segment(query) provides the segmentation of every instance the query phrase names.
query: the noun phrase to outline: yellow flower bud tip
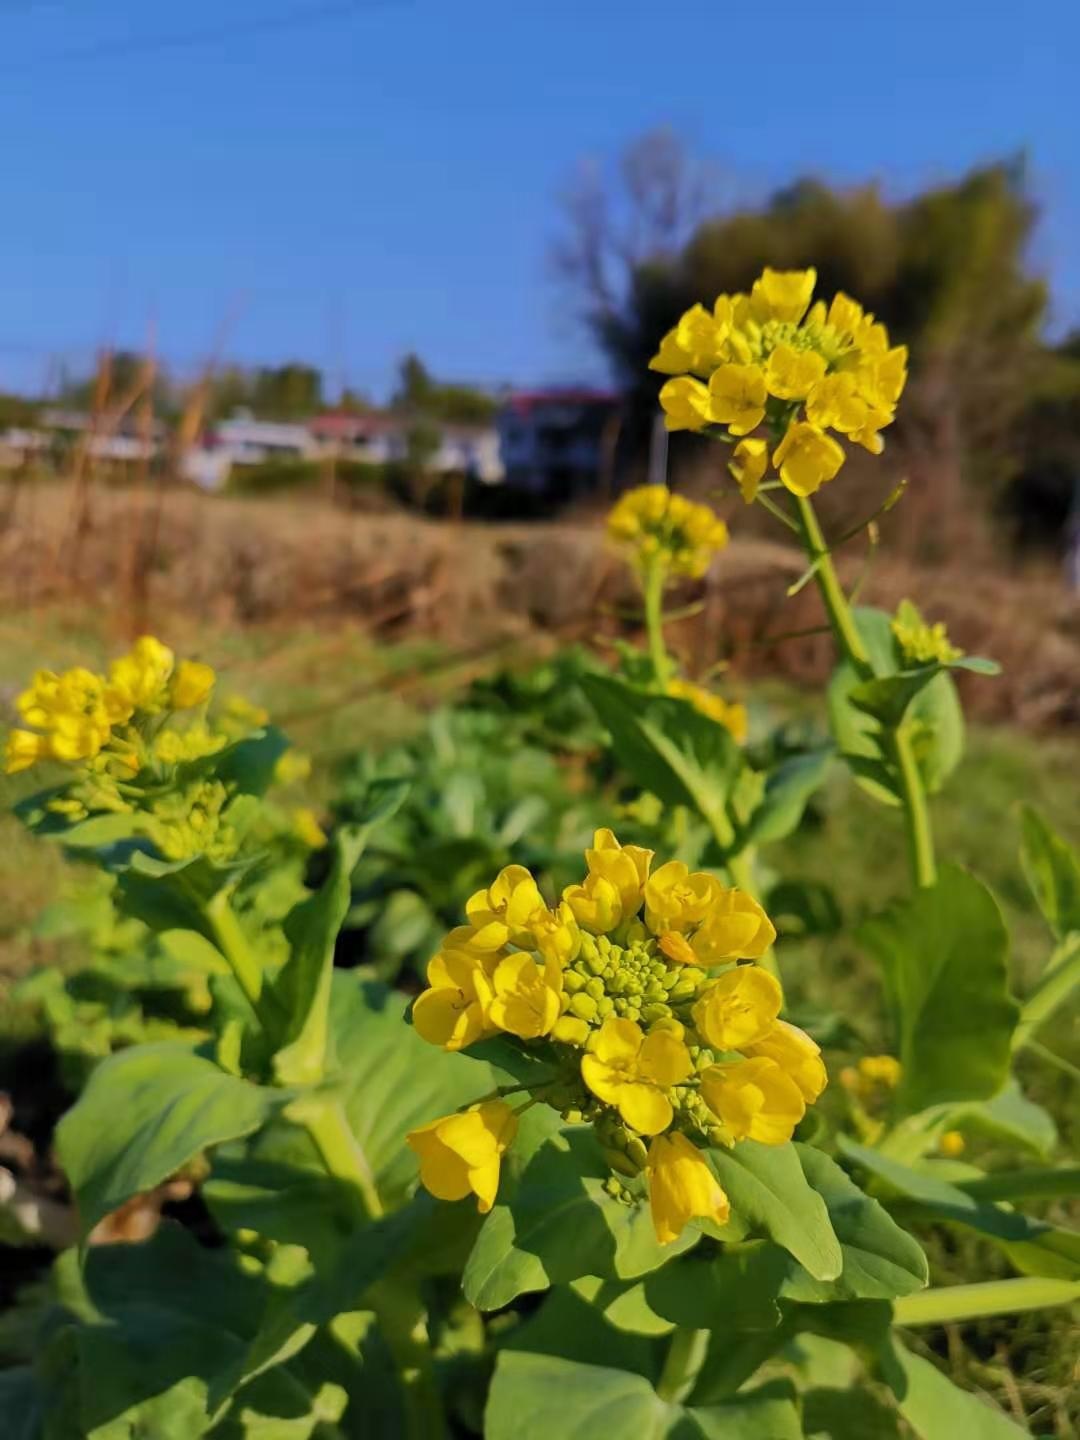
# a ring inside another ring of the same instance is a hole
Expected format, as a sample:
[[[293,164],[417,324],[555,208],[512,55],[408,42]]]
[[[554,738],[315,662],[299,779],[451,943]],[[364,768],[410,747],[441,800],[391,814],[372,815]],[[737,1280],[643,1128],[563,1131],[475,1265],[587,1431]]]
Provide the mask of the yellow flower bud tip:
[[[655,1233],[660,1244],[668,1244],[678,1239],[687,1223],[696,1218],[707,1219],[718,1225],[725,1225],[730,1217],[730,1202],[701,1152],[685,1135],[676,1131],[657,1135],[649,1146],[645,1170]]]
[[[878,1084],[893,1090],[900,1082],[902,1071],[900,1061],[891,1055],[864,1056],[858,1063],[858,1073],[861,1078],[871,1084]]]
[[[479,1213],[489,1212],[497,1195],[502,1155],[512,1142],[517,1130],[517,1115],[504,1101],[494,1100],[478,1104],[463,1113],[443,1117],[408,1133],[407,1142],[419,1158],[421,1183],[436,1198],[451,1201],[462,1199],[471,1193],[477,1195]]]
[[[740,441],[735,447],[729,468],[738,485],[742,498],[747,505],[753,503],[760,485],[768,468],[769,459],[767,442],[760,438],[748,438]]]
[[[943,1133],[940,1137],[938,1143],[938,1150],[941,1155],[948,1158],[956,1158],[963,1154],[966,1148],[965,1138],[961,1132],[956,1130],[951,1130]]]
[[[782,1005],[782,990],[775,978],[757,966],[747,964],[729,971],[707,986],[695,1003],[692,1012],[696,1029],[706,1042],[718,1050],[740,1050],[765,1038],[773,1027]]]
[[[215,682],[215,671],[209,666],[200,662],[185,660],[179,664],[173,677],[169,695],[169,702],[172,708],[179,710],[193,708],[201,704],[209,697]]]
[[[671,1123],[673,1112],[667,1090],[688,1078],[693,1072],[693,1063],[682,1038],[668,1029],[656,1029],[646,1033],[634,1020],[612,1017],[590,1039],[590,1048],[581,1061],[582,1077],[590,1091],[603,1102],[617,1108],[625,1123],[643,1135],[656,1135]]]
[[[681,678],[674,678],[668,682],[668,694],[673,697],[686,700],[700,713],[724,726],[739,744],[745,743],[748,729],[748,717],[745,707],[736,703],[729,703],[702,687]]]
[[[905,661],[916,664],[927,664],[935,662],[946,665],[962,657],[964,652],[950,643],[944,623],[940,622],[931,625],[924,621],[917,607],[909,600],[903,600],[900,605],[890,627]]]
[[[758,320],[776,320],[797,324],[807,312],[818,275],[815,269],[779,271],[767,266],[751,290],[751,302]]]
[[[800,1088],[776,1061],[764,1055],[740,1061],[710,1066],[701,1073],[701,1094],[707,1106],[728,1129],[734,1141],[749,1139],[768,1145],[778,1145],[790,1140],[795,1127],[805,1114],[806,1103]]]

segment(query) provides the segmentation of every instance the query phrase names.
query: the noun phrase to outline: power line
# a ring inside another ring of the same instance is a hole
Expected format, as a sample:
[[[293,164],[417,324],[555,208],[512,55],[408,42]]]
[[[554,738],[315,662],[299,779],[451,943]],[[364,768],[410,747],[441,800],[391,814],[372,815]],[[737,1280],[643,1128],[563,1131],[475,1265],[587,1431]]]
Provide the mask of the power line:
[[[234,39],[307,28],[349,18],[393,2],[393,0],[330,0],[330,3],[297,7],[270,16],[168,35],[133,37],[126,40],[29,56],[26,63],[16,62],[0,66],[0,74],[24,73],[36,65],[68,65],[152,55],[174,50],[211,45]]]

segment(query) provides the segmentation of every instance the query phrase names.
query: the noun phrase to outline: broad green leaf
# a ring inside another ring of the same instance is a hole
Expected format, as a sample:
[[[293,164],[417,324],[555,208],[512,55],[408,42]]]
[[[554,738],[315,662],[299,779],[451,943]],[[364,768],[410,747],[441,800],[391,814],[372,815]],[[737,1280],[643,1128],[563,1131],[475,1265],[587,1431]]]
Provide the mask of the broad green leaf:
[[[727,729],[704,716],[686,701],[645,693],[609,676],[583,675],[581,684],[600,719],[610,733],[616,758],[640,786],[666,803],[688,805],[708,822],[715,833],[726,833],[731,827],[726,811],[729,794],[743,762],[738,748]]]
[[[58,1324],[56,1362],[42,1361],[53,1382],[47,1391],[53,1422],[59,1413],[71,1418],[71,1435],[93,1440],[193,1440],[211,1432],[222,1440],[244,1435],[260,1440],[313,1436],[320,1421],[340,1417],[349,1395],[363,1396],[367,1377],[360,1354],[345,1365],[327,1349],[309,1359],[281,1346],[273,1370],[242,1386],[219,1426],[208,1393],[229,1370],[239,1373],[262,1323],[290,1299],[304,1257],[278,1251],[262,1274],[243,1267],[229,1251],[203,1249],[181,1228],[166,1222],[146,1244],[96,1247],[87,1254],[82,1294]],[[69,1433],[58,1425],[45,1433],[65,1437]],[[364,1434],[362,1429],[336,1433]]]
[[[624,1281],[587,1276],[573,1282],[571,1288],[611,1325],[620,1330],[647,1336],[668,1335],[676,1323],[658,1314],[648,1302],[647,1293],[648,1276],[641,1280]]]
[[[644,1278],[646,1300],[654,1311],[677,1325],[731,1336],[775,1330],[781,1320],[778,1298],[793,1263],[787,1252],[767,1240],[728,1245],[715,1255],[692,1253],[676,1257]]]
[[[631,1437],[635,1440],[801,1440],[802,1433],[791,1387],[780,1381],[745,1393],[727,1403],[704,1407],[686,1406],[662,1400],[645,1377],[627,1371],[546,1355],[504,1351],[497,1362],[485,1416],[485,1440],[596,1440],[597,1436]]]
[[[324,1073],[329,1032],[329,1012],[335,943],[351,904],[350,878],[372,829],[402,804],[408,785],[399,781],[375,781],[372,786],[357,823],[341,829],[335,836],[334,858],[329,875],[320,890],[295,906],[285,921],[285,931],[291,954],[277,977],[275,988],[286,1023],[282,1046],[274,1056],[274,1074],[279,1083],[287,1085],[315,1084]]]
[[[665,1247],[657,1243],[646,1203],[627,1205],[610,1197],[602,1186],[609,1173],[591,1129],[583,1126],[568,1127],[545,1139],[525,1166],[507,1198],[499,1200],[485,1220],[465,1270],[463,1285],[468,1300],[482,1310],[499,1309],[524,1292],[546,1289],[552,1283],[569,1283],[585,1275],[634,1280],[697,1242],[701,1234],[689,1226],[679,1241]]]
[[[935,886],[922,889],[859,927],[858,938],[882,964],[898,1035],[902,1077],[896,1103],[908,1115],[945,1102],[988,1099],[1000,1090],[1008,1078],[1012,1036],[1019,1011],[1008,990],[1008,938],[997,904],[988,890],[971,874],[950,864],[942,868]]]
[[[1025,805],[1021,811],[1022,834],[1021,861],[1024,872],[1039,908],[1056,937],[1062,939],[1071,932],[1080,930],[1080,855],[1053,831],[1042,817],[1032,807]]]
[[[848,693],[848,699],[853,706],[890,728],[894,728],[900,724],[909,706],[919,693],[942,672],[943,666],[934,663],[857,683]]]
[[[263,796],[273,783],[278,760],[290,749],[290,742],[283,732],[272,726],[266,728],[247,736],[215,754],[193,762],[188,773],[203,773],[210,774],[240,795]]]
[[[644,1333],[616,1325],[591,1299],[585,1297],[576,1281],[572,1287],[555,1286],[542,1299],[536,1311],[521,1324],[508,1332],[499,1348],[504,1351],[572,1360],[585,1365],[628,1371],[656,1383],[668,1342],[654,1334]],[[609,1285],[620,1282],[599,1282]]]
[[[884,1181],[895,1192],[914,1204],[902,1207],[905,1214],[959,1223],[991,1238],[1024,1273],[1066,1279],[1080,1278],[1080,1234],[1027,1216],[986,1199],[925,1170],[916,1170],[887,1155],[858,1144],[841,1134],[837,1140],[841,1153]]]
[[[789,1252],[814,1279],[825,1281],[836,1280],[842,1272],[843,1256],[824,1201],[808,1183],[794,1145],[766,1146],[745,1140],[729,1151],[715,1146],[705,1152],[730,1201],[733,1215]]]
[[[740,838],[741,845],[766,843],[784,838],[792,833],[799,825],[810,797],[824,782],[834,751],[831,747],[791,756],[767,774],[764,795],[760,804],[753,812]]]
[[[56,1139],[59,1160],[77,1196],[83,1233],[133,1196],[160,1184],[205,1150],[252,1133],[265,1123],[281,1096],[231,1076],[184,1045],[169,1043],[136,1047],[116,1054],[96,1068],[83,1095],[57,1126]]]
[[[843,1255],[843,1268],[837,1280],[822,1282],[804,1273],[790,1276],[780,1290],[785,1298],[801,1301],[826,1301],[862,1299],[891,1299],[923,1289],[928,1279],[927,1260],[918,1242],[898,1226],[878,1202],[865,1194],[832,1159],[814,1147],[797,1143],[796,1148],[807,1181],[824,1200]]]
[[[1080,1195],[1080,1165],[1024,1169],[1010,1169],[954,1183],[967,1194],[986,1199],[1015,1200],[1025,1198],[1043,1198]]]
[[[988,1402],[956,1386],[930,1362],[911,1353],[901,1342],[891,1342],[882,1347],[879,1357],[879,1368],[882,1377],[892,1391],[902,1415],[921,1440],[956,1440],[960,1437],[976,1437],[980,1440],[1019,1440],[1029,1434]]]
[[[407,1132],[491,1092],[497,1082],[490,1066],[465,1054],[450,1054],[423,1041],[402,1019],[407,998],[396,992],[360,982],[354,972],[334,971],[330,1015],[331,1046],[340,1080],[340,1093],[352,1132],[372,1171],[384,1209],[398,1209],[415,1185],[418,1170],[415,1154],[406,1144]]]
[[[782,881],[769,889],[765,908],[782,936],[788,935],[801,937],[834,935],[842,928],[843,918],[835,893],[830,887],[822,883],[807,881]]]

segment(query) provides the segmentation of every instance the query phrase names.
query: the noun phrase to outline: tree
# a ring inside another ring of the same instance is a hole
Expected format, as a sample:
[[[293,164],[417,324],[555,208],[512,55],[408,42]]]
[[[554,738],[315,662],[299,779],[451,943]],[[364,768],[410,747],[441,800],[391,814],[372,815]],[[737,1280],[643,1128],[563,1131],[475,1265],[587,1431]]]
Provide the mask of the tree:
[[[261,367],[257,370],[252,391],[251,408],[261,417],[274,419],[293,420],[308,418],[323,408],[323,378],[320,369],[294,360],[279,367]]]
[[[496,406],[493,397],[478,388],[459,383],[441,383],[436,381],[424,363],[417,355],[410,353],[400,362],[398,384],[391,401],[391,407],[403,415],[423,417],[434,422],[469,424],[486,424],[492,419]]]

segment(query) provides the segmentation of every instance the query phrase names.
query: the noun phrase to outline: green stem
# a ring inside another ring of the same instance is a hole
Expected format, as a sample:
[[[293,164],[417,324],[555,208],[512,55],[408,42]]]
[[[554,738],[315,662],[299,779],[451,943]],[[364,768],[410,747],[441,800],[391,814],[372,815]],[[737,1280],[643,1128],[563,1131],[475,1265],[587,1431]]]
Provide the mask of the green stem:
[[[918,887],[931,887],[936,883],[937,875],[933,839],[925,791],[912,748],[910,735],[902,724],[899,728],[887,733],[887,741],[896,765],[905,817],[910,867],[913,879]]]
[[[852,609],[841,585],[829,549],[810,500],[804,497],[795,497],[805,548],[814,568],[814,576],[839,648],[861,679],[873,678],[873,670],[869,655],[856,626]],[[934,886],[937,878],[933,842],[925,791],[912,748],[910,736],[902,724],[897,728],[885,730],[885,744],[896,769],[905,816],[911,874],[918,887]]]
[[[1080,937],[1071,933],[1056,949],[1050,959],[1038,984],[1023,1003],[1020,1019],[1013,1036],[1013,1049],[1014,1053],[1030,1043],[1041,1026],[1069,996],[1080,980]]]
[[[1080,1300],[1080,1282],[1045,1277],[1023,1277],[997,1281],[937,1288],[897,1298],[893,1303],[893,1323],[905,1326],[949,1324],[991,1315],[1018,1313]]]
[[[217,892],[203,909],[212,930],[216,944],[228,963],[242,991],[254,1010],[259,1014],[262,1000],[263,970],[252,951],[242,927],[229,902],[229,889],[223,888]]]
[[[666,567],[661,561],[653,560],[645,570],[642,581],[648,648],[657,684],[665,691],[670,675],[670,660],[664,640],[663,629],[663,595],[666,576]]]
[[[709,1330],[678,1327],[673,1333],[660,1377],[656,1387],[658,1395],[669,1402],[680,1402],[690,1394],[698,1377],[707,1352],[710,1336]]]
[[[327,1173],[343,1182],[353,1193],[365,1219],[375,1220],[385,1213],[369,1165],[351,1130],[340,1102],[315,1095],[297,1100],[286,1109],[286,1116],[306,1130],[318,1151]]]

